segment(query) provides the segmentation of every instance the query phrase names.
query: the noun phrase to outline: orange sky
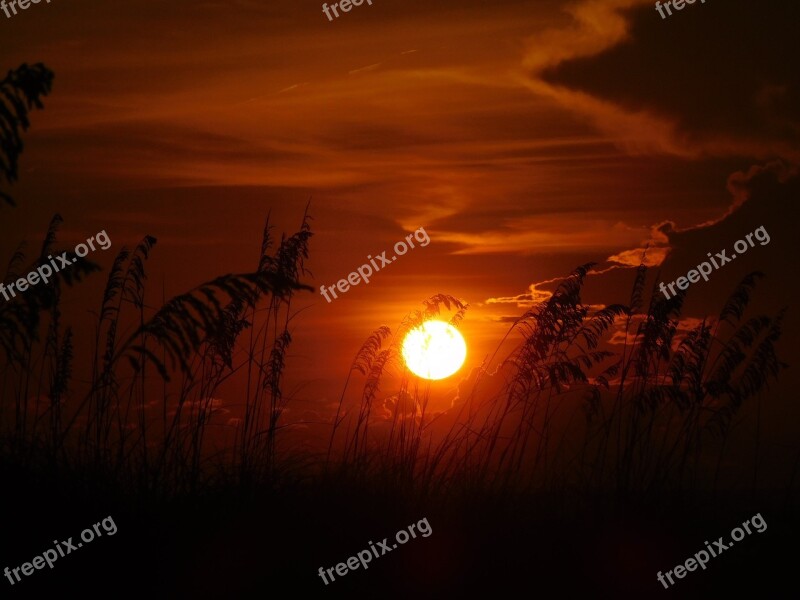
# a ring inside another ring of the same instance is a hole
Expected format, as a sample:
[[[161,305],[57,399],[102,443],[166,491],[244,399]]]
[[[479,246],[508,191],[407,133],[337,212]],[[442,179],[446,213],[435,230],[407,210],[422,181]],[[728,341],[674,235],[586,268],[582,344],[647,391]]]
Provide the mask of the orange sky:
[[[524,311],[526,292],[588,261],[598,261],[602,268],[628,263],[649,242],[669,281],[762,224],[774,239],[694,293],[693,314],[716,310],[734,283],[753,267],[768,271],[767,307],[774,311],[787,288],[796,292],[789,224],[781,212],[798,188],[789,165],[798,163],[798,70],[791,44],[798,8],[775,2],[706,2],[662,22],[649,1],[441,1],[375,0],[329,23],[317,2],[147,0],[102,2],[52,0],[0,21],[0,41],[5,69],[41,60],[57,74],[45,111],[34,112],[15,193],[20,207],[0,212],[0,250],[8,257],[21,238],[37,241],[54,211],[66,218],[62,239],[77,241],[106,228],[117,250],[149,233],[160,239],[149,268],[157,302],[163,285],[169,296],[218,274],[254,268],[264,218],[270,209],[280,229],[293,232],[310,197],[314,219],[309,284],[332,284],[418,227],[426,228],[432,243],[410,253],[330,305],[315,293],[301,300],[291,361],[292,380],[309,400],[338,395],[350,360],[363,339],[379,324],[394,326],[423,299],[438,291],[461,297],[473,306],[462,328],[470,343],[469,369],[491,352],[509,324],[500,320]],[[632,272],[614,269],[591,280],[586,299],[592,302],[626,301]],[[66,299],[79,315],[98,305],[101,277]],[[747,178],[734,188],[728,178],[774,160],[786,161]],[[108,266],[112,255],[93,258]]]

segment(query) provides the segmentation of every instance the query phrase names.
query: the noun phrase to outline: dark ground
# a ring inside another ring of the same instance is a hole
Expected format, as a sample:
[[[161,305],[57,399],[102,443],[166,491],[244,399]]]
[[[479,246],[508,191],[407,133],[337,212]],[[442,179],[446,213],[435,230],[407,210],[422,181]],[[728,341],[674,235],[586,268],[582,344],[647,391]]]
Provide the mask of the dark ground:
[[[57,484],[52,477],[36,477],[6,466],[2,468],[4,523],[1,567],[16,568],[53,546],[53,540],[78,539],[82,530],[110,515],[119,529],[115,536],[104,535],[56,562],[53,571],[45,567],[12,586],[3,577],[4,597],[33,598],[49,593],[86,598],[266,598],[278,596],[373,598],[501,598],[519,594],[632,598],[717,598],[730,594],[772,598],[795,598],[797,511],[783,493],[725,494],[692,502],[663,496],[645,501],[600,498],[571,502],[565,498],[468,496],[445,501],[409,499],[397,489],[378,493],[351,485],[286,483],[277,491],[253,488],[248,492],[214,489],[182,499],[145,501],[97,484],[98,478],[72,476]],[[728,542],[731,530],[759,512],[768,526],[765,532],[749,535],[701,569],[690,573],[666,591],[656,579],[656,572],[670,570],[723,535]],[[317,573],[319,567],[330,568],[374,543],[424,518],[431,524],[432,535],[409,540],[406,544],[325,586]]]

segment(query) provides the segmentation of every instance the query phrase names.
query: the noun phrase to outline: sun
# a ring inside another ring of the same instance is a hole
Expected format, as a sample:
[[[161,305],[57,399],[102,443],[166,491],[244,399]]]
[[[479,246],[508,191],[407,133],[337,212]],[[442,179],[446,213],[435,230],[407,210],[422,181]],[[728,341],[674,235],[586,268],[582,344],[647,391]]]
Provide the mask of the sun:
[[[402,353],[407,366],[416,375],[422,378],[433,380],[443,379],[457,372],[464,363],[467,352],[465,340],[458,330],[448,323],[437,320],[429,320],[409,332],[404,339],[402,347]]]

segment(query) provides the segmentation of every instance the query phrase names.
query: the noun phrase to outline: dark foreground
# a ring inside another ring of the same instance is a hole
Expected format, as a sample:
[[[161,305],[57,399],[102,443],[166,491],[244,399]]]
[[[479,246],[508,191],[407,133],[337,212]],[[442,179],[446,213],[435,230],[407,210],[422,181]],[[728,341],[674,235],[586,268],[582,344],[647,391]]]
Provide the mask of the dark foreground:
[[[213,486],[191,497],[167,500],[135,498],[95,482],[100,478],[70,477],[59,483],[5,466],[3,470],[3,541],[0,568],[15,568],[54,547],[54,541],[79,540],[82,530],[111,516],[118,530],[114,535],[105,534],[32,574],[13,586],[3,577],[4,597],[40,597],[45,593],[87,598],[267,598],[279,595],[293,597],[407,598],[506,597],[519,594],[635,598],[718,598],[726,594],[755,594],[766,599],[792,596],[798,526],[796,503],[786,493],[724,494],[693,501],[679,498],[618,499],[610,498],[480,497],[474,493],[456,498],[410,498],[398,488],[329,483],[285,482],[277,489]],[[664,590],[655,575],[676,567],[723,535],[727,545],[732,529],[759,512],[767,526],[763,533],[753,532],[717,557]],[[331,568],[364,550],[387,537],[390,546],[397,531],[426,518],[433,533],[410,541],[325,585],[318,573],[319,568]]]

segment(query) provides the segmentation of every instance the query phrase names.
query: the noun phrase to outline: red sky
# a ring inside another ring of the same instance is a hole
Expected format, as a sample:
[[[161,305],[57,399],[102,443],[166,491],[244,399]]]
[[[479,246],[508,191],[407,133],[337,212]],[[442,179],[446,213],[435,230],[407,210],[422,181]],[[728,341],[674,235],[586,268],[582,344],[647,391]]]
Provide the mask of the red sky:
[[[0,15],[0,52],[5,68],[42,61],[57,74],[45,110],[34,112],[14,193],[20,207],[0,212],[0,251],[8,257],[20,239],[38,241],[54,211],[65,217],[62,241],[75,243],[105,228],[118,251],[149,233],[160,239],[148,267],[156,304],[163,284],[168,297],[221,273],[254,269],[265,214],[285,231],[294,231],[310,198],[313,221],[309,284],[331,284],[421,226],[432,240],[329,305],[316,293],[300,299],[289,378],[309,403],[338,396],[350,360],[363,339],[380,324],[394,326],[426,297],[441,291],[467,300],[472,307],[462,328],[471,348],[464,375],[494,349],[509,323],[500,320],[524,311],[531,287],[564,275],[579,264],[596,260],[602,269],[629,264],[649,242],[651,261],[663,264],[663,280],[670,281],[763,224],[773,240],[690,290],[689,314],[717,311],[735,282],[755,267],[769,274],[762,293],[764,309],[774,313],[797,293],[789,212],[795,210],[798,185],[791,172],[800,157],[796,41],[797,6],[777,1],[697,3],[663,21],[648,1],[442,1],[374,0],[329,23],[317,2],[142,0],[122,3],[56,0],[33,6],[10,20]],[[587,302],[626,301],[633,272],[614,269],[589,279]],[[66,297],[76,315],[98,307],[102,276]],[[790,338],[798,332],[795,317],[786,324]],[[113,256],[92,256],[107,268]]]

